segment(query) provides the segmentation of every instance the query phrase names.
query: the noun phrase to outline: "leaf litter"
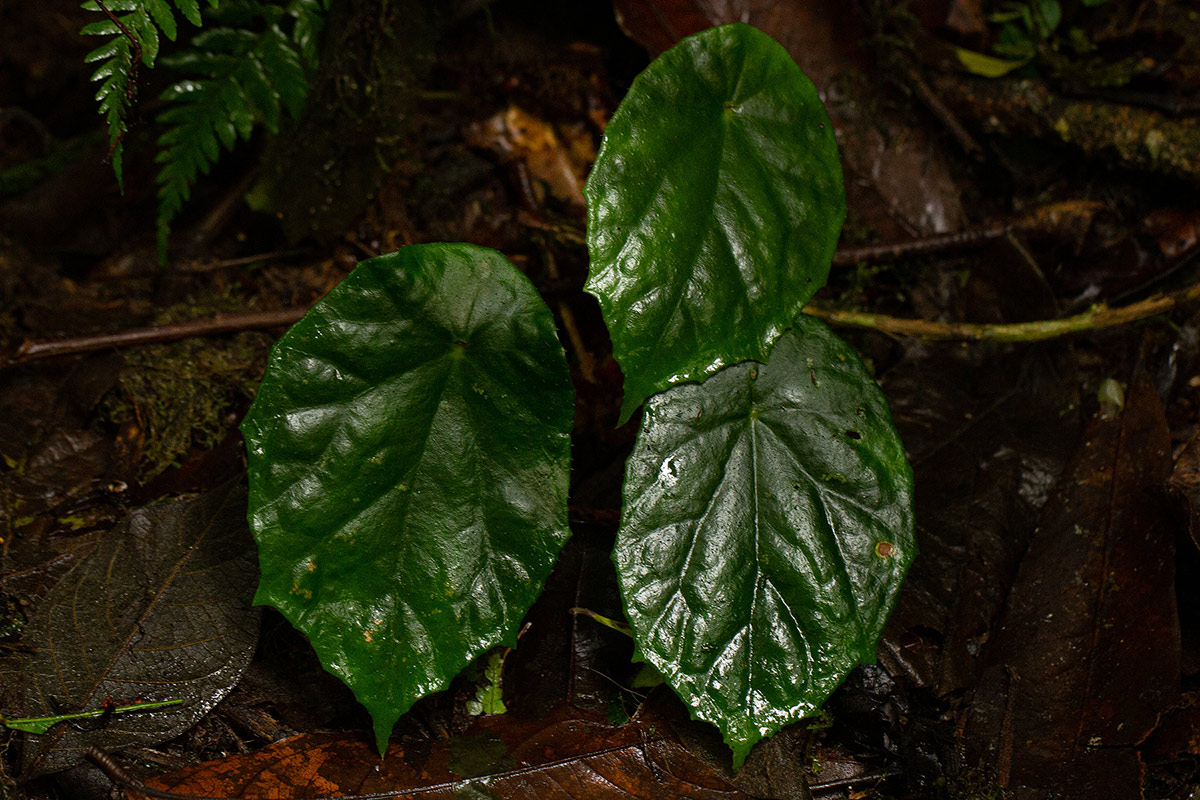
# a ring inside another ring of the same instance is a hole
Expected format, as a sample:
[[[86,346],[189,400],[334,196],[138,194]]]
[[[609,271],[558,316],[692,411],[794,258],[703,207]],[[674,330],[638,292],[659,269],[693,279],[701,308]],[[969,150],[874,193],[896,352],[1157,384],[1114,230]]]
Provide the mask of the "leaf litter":
[[[253,654],[258,634],[259,610],[250,606],[257,574],[245,518],[246,490],[235,482],[200,497],[137,510],[110,532],[54,586],[37,607],[21,640],[32,650],[21,665],[24,691],[22,717],[47,717],[145,701],[183,700],[178,705],[105,719],[95,729],[63,722],[25,740],[22,776],[29,779],[78,764],[91,745],[113,750],[165,741],[192,727],[236,684]]]
[[[1140,798],[1144,765],[1135,748],[1156,726],[1160,712],[1178,701],[1180,682],[1180,631],[1174,587],[1174,531],[1160,494],[1170,474],[1170,437],[1162,403],[1144,370],[1139,368],[1132,380],[1123,412],[1111,417],[1099,413],[1087,427],[1073,459],[1046,505],[1016,576],[1006,608],[989,646],[975,701],[966,717],[964,752],[1018,800],[1058,792],[1074,797]]]
[[[1143,743],[1074,747],[1074,734],[1048,738],[1042,749],[1074,754],[1038,768],[1016,725],[1028,727],[1031,696],[1062,718],[1071,686],[1030,686],[1046,632],[1024,641],[995,627],[998,619],[1018,628],[1030,613],[1004,601],[1010,591],[1031,598],[1024,555],[1048,496],[1067,493],[1067,479],[1057,485],[1102,378],[1126,375],[1141,332],[1125,331],[1042,348],[902,345],[868,333],[853,340],[886,388],[916,466],[917,528],[922,549],[881,646],[881,666],[856,670],[828,705],[828,715],[784,730],[811,730],[812,746],[790,750],[771,769],[787,772],[820,761],[822,779],[900,770],[906,773],[876,788],[880,797],[996,796],[1002,790],[979,751],[992,740],[1009,748],[1009,783],[1041,783],[1051,795],[1079,768],[1109,753],[1117,781],[1088,796],[1109,797],[1139,786],[1148,798],[1189,798],[1196,785],[1198,655],[1194,547],[1182,527],[1177,558],[1185,694],[1169,708],[1170,690],[1148,695],[1164,714]],[[565,85],[616,87],[644,63],[633,44],[568,42],[563,11],[549,12],[541,40],[521,40],[508,7],[493,3],[494,33],[476,19],[450,35],[455,51],[436,68],[437,87],[458,90],[471,101],[420,101],[409,154],[395,167],[367,217],[335,235],[339,244],[294,262],[279,258],[233,275],[268,304],[316,297],[366,249],[431,238],[474,240],[508,252],[539,286],[571,302],[587,341],[614,378],[599,389],[607,395],[578,410],[577,447],[575,485],[610,485],[603,473],[624,458],[633,425],[612,434],[618,376],[589,299],[571,287],[581,285],[587,258],[557,232],[581,227],[560,204],[537,220],[562,273],[557,283],[545,278],[506,167],[466,153],[460,130],[515,104],[556,126],[585,92],[562,93],[568,102],[538,105],[571,53],[602,51],[611,73],[577,75]],[[909,164],[919,169],[877,183],[857,169],[848,170],[853,242],[894,240],[918,229],[927,199],[952,212],[961,189],[972,225],[1011,215],[1047,200],[1080,198],[1104,206],[1103,229],[1051,250],[1036,236],[1019,235],[1060,305],[1094,302],[1188,276],[1196,211],[1147,175],[1115,175],[1103,153],[1085,161],[1023,137],[974,129],[998,155],[981,168],[965,169],[949,155],[953,182],[920,182],[920,169],[937,170],[951,148],[934,132],[933,150]],[[0,416],[4,494],[25,504],[6,520],[3,565],[6,612],[16,623],[1,640],[8,662],[25,657],[20,620],[36,618],[44,593],[94,547],[127,500],[102,488],[114,478],[130,480],[108,424],[96,419],[91,390],[109,371],[79,362],[98,382],[69,377],[61,362],[5,372],[0,390],[8,399]],[[6,263],[1,327],[7,339],[74,332],[145,317],[148,297],[223,281],[219,273],[132,280],[114,270],[80,273],[76,266],[104,249],[110,265],[136,248],[134,216],[117,203],[99,152],[93,168],[64,173],[49,191],[3,202],[0,225],[32,230],[64,260],[48,269]],[[617,696],[636,714],[637,698],[617,688],[634,674],[622,637],[562,612],[582,605],[616,617],[609,576],[598,579],[612,527],[574,524],[568,559],[588,543],[587,570],[552,572],[560,600],[533,608],[532,625],[505,664],[504,700],[512,713],[539,713],[564,694],[600,712]],[[1054,316],[1029,289],[1035,274],[1012,255],[885,262],[852,302],[899,315],[988,320]],[[1158,342],[1147,361],[1164,398],[1175,451],[1192,439],[1199,406],[1195,334],[1149,322]],[[241,699],[267,722],[284,718],[297,727],[367,730],[368,723],[334,681],[311,681],[310,695],[287,699],[268,673]],[[658,2],[647,3],[673,20],[676,6],[705,14],[774,13],[786,22],[775,35],[810,35],[808,53],[862,52],[860,18],[850,13],[835,26],[797,23],[816,11],[805,4]],[[185,736],[153,749],[135,747],[123,764],[171,763],[268,745],[282,725],[251,733],[222,708]],[[41,39],[0,28],[7,65],[31,67],[23,106],[45,117],[66,114],[58,102],[66,58],[34,44],[64,39],[48,22]],[[408,755],[438,749],[473,723],[458,708],[471,691],[419,704],[397,733]],[[1075,697],[1076,707],[1111,707],[1115,724],[1142,731],[1148,716],[1120,686]],[[246,226],[237,218],[216,257],[244,257],[273,247],[273,233],[260,219]],[[1125,10],[1103,5],[1083,12],[1113,15],[1104,48],[1135,48],[1155,20],[1130,21]],[[1163,86],[1194,92],[1194,57],[1181,57],[1133,88],[1151,100]],[[1127,628],[1126,641],[1163,645],[1132,685],[1153,686],[1172,645],[1159,623]],[[571,501],[589,514],[615,515],[612,492],[574,493]],[[297,635],[285,669],[299,675],[323,675]],[[1176,492],[1191,491],[1193,454],[1183,453],[1174,472]],[[494,729],[457,748],[497,758]],[[853,125],[872,123],[872,112],[852,92]],[[960,36],[989,36],[996,27],[983,18],[972,29],[950,26]],[[1146,403],[1127,386],[1126,412],[1147,418]],[[68,395],[80,400],[69,419],[49,409]],[[231,723],[239,733],[217,746],[204,737]],[[932,122],[900,109],[908,127],[928,133]],[[105,211],[81,213],[79,198],[104,199]],[[504,75],[478,53],[494,53],[498,63],[524,65]],[[612,7],[581,11],[612,27]],[[1002,269],[984,282],[977,279],[989,257]],[[33,782],[20,789],[39,799],[54,790]],[[79,784],[64,782],[58,796],[82,796]],[[44,14],[22,8],[7,11],[19,21]],[[5,715],[28,712],[5,695]],[[20,462],[41,466],[18,475]],[[1139,758],[1146,778],[1133,776]]]
[[[147,781],[148,787],[174,793],[229,798],[275,798],[283,800],[333,796],[353,797],[490,798],[497,800],[579,800],[689,798],[696,800],[750,800],[679,742],[667,721],[647,711],[625,726],[613,726],[601,717],[563,705],[538,719],[520,719],[511,714],[483,718],[460,736],[433,743],[391,744],[383,761],[362,736],[302,734],[253,753],[191,767]]]

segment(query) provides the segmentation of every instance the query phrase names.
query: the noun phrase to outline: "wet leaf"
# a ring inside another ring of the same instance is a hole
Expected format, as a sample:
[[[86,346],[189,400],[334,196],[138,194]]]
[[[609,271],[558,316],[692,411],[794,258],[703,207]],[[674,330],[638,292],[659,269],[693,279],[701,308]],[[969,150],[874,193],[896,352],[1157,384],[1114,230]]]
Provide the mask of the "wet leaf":
[[[894,104],[894,93],[887,88],[897,76],[879,74],[879,51],[872,43],[870,13],[834,0],[613,0],[621,28],[655,55],[675,44],[681,37],[718,25],[743,21],[765,32],[782,45],[821,92],[838,135],[849,207],[853,210],[855,232],[870,231],[886,240],[908,238],[915,232],[931,233],[958,230],[966,224],[952,163],[941,141],[907,116],[888,109]],[[913,11],[920,16],[932,10],[917,6]],[[855,75],[867,76],[865,81],[854,80]]]
[[[1029,58],[1018,60],[999,58],[963,48],[957,46],[954,50],[956,56],[963,67],[969,72],[983,77],[992,78],[1001,77],[1023,66],[1029,62]]]
[[[486,715],[507,713],[507,709],[503,699],[503,687],[502,680],[506,650],[493,650],[484,660],[484,665],[474,677],[475,697],[467,702],[467,712],[472,715]]]
[[[635,81],[606,128],[605,139],[585,188],[589,211],[588,236],[592,265],[586,289],[599,299],[626,382],[620,420],[625,421],[647,396],[681,382],[701,380],[724,366],[748,359],[765,360],[773,342],[825,281],[845,212],[841,170],[831,124],[813,85],[778,43],[749,25],[730,25],[693,35],[659,57]]]
[[[550,312],[527,279],[499,253],[469,244],[416,245],[363,263],[310,311],[274,348],[257,398],[243,425],[250,460],[251,522],[259,545],[262,579],[256,601],[273,605],[310,639],[324,667],[342,679],[371,713],[381,753],[396,720],[421,696],[442,689],[477,656],[497,644],[516,647],[516,626],[539,592],[568,534],[566,502],[573,407],[569,372]]]
[[[1085,430],[1080,447],[1044,509],[1041,522],[1018,571],[999,630],[989,642],[987,661],[968,720],[966,742],[973,754],[1017,800],[1057,795],[1072,797],[1141,798],[1141,766],[1135,747],[1154,727],[1161,713],[1178,699],[1180,686],[1180,638],[1174,584],[1174,536],[1160,492],[1170,473],[1170,440],[1163,405],[1144,373],[1133,381],[1120,416],[1097,415]]]
[[[543,719],[523,720],[507,715],[482,718],[464,736],[432,744],[391,745],[382,763],[364,740],[347,736],[300,735],[247,755],[239,755],[161,776],[147,783],[153,788],[183,794],[235,798],[275,798],[282,800],[344,794],[349,798],[381,792],[395,792],[394,798],[494,798],[498,800],[612,800],[683,798],[694,800],[739,800],[746,797],[681,745],[670,726],[657,717],[642,715],[629,724],[615,728],[596,715],[587,715],[563,706]]]
[[[876,642],[915,550],[912,516],[912,475],[883,397],[853,350],[817,321],[805,317],[776,343],[768,366],[750,362],[729,367],[702,384],[679,386],[651,399],[627,471],[622,525],[614,555],[627,611],[640,651],[699,717],[719,726],[739,765],[755,742],[816,709],[855,665],[874,662]]]
[[[61,770],[80,762],[89,745],[111,750],[166,741],[192,726],[233,687],[251,658],[257,637],[259,612],[250,605],[256,575],[252,544],[245,525],[245,492],[232,483],[198,498],[140,509],[114,528],[37,606],[23,640],[35,649],[24,665],[25,701],[22,717],[48,716],[100,709],[108,697],[120,707],[138,701],[184,700],[177,705],[99,719],[94,731],[61,723],[43,735],[27,737],[22,775],[27,778]]]
[[[1200,548],[1200,434],[1193,434],[1177,457],[1168,485],[1173,495],[1186,513],[1188,531],[1196,545]]]
[[[904,675],[910,685],[930,688],[945,697],[975,687],[985,652],[1042,509],[1077,442],[1081,424],[1071,409],[1079,404],[1079,374],[1072,349],[1064,346],[1007,353],[988,350],[965,351],[956,344],[910,345],[908,357],[888,371],[881,382],[890,399],[897,426],[913,464],[917,489],[915,507],[920,556],[914,563],[880,643],[880,659],[893,675]],[[1039,308],[1032,291],[1020,292],[1026,310]],[[1008,285],[1014,286],[1011,265],[1006,268]]]

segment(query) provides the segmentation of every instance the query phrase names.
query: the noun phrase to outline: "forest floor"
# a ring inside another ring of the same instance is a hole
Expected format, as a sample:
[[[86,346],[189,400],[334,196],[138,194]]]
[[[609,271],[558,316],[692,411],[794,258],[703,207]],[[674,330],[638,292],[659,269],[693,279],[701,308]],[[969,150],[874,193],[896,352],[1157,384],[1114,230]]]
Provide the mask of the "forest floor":
[[[171,79],[167,66],[142,71],[118,190],[84,55],[96,45],[77,33],[94,16],[67,2],[0,3],[0,713],[5,719],[103,709],[104,697],[33,698],[28,670],[38,653],[63,653],[58,670],[90,670],[40,622],[56,589],[103,553],[137,508],[180,498],[222,498],[246,478],[239,423],[253,399],[273,341],[362,260],[424,241],[468,242],[500,250],[531,278],[555,314],[577,392],[570,501],[572,534],[513,651],[494,655],[404,716],[395,731],[410,785],[439,785],[420,797],[1077,798],[1198,798],[1200,793],[1200,307],[1194,301],[1200,276],[1200,14],[1185,0],[880,3],[813,0],[714,3],[698,0],[454,3],[435,13],[418,2],[335,4],[309,111],[275,137],[257,133],[200,180],[174,225],[167,267],[154,254],[156,98]],[[830,280],[813,305],[862,355],[887,397],[915,474],[918,554],[878,647],[878,663],[856,668],[819,713],[761,743],[736,773],[713,727],[690,720],[668,687],[639,687],[629,638],[570,609],[623,618],[610,554],[621,514],[620,484],[640,415],[617,427],[622,381],[596,301],[582,290],[588,267],[582,186],[608,120],[636,74],[680,36],[726,21],[749,21],[781,41],[817,86],[839,133],[849,210]],[[127,733],[170,708],[71,720],[41,735],[4,729],[0,797],[102,798],[118,790],[83,754],[89,744],[113,751],[119,769],[140,781],[217,760],[205,796],[306,797],[359,791],[371,720],[346,687],[322,669],[308,642],[268,606],[189,690],[204,709],[167,736]],[[233,788],[213,775],[304,769],[329,763],[306,795]],[[527,780],[467,781],[503,772],[508,748],[561,748]],[[1028,62],[994,78],[976,56],[1004,40]],[[508,713],[478,713],[495,680]],[[90,591],[128,593],[140,587],[105,583]]]

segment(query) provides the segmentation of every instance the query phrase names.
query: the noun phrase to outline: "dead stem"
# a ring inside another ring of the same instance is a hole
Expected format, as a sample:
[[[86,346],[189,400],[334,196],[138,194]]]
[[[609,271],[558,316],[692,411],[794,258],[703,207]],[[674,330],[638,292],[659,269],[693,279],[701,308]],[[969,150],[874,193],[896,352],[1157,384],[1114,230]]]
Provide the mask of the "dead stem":
[[[299,320],[308,308],[292,308],[283,310],[219,315],[212,318],[174,324],[131,329],[110,333],[50,340],[26,340],[6,358],[0,360],[0,366],[7,366],[51,357],[133,346],[168,342],[195,336],[209,336],[268,328],[287,327]]]
[[[960,340],[1014,342],[1040,341],[1070,334],[1100,330],[1138,321],[1162,314],[1200,297],[1200,283],[1176,291],[1158,295],[1118,308],[1098,304],[1081,314],[1060,319],[1004,324],[987,324],[942,322],[900,318],[877,314],[810,307],[805,308],[805,312],[835,326],[856,327],[874,330],[889,335],[934,340]]]

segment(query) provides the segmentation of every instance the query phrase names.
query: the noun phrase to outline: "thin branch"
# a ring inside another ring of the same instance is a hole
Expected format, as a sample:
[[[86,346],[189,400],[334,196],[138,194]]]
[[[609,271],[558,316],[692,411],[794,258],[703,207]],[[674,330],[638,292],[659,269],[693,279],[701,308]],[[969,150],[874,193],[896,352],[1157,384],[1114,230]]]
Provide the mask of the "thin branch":
[[[886,315],[807,306],[803,312],[837,326],[871,329],[890,335],[935,340],[962,340],[1016,342],[1039,341],[1082,332],[1101,330],[1138,321],[1162,314],[1200,298],[1200,282],[1169,293],[1156,295],[1116,309],[1100,303],[1082,313],[1066,318],[1006,324],[943,322],[901,318]],[[168,342],[190,337],[218,335],[251,330],[286,327],[296,323],[308,310],[308,306],[277,311],[221,315],[209,319],[108,333],[52,340],[26,340],[7,357],[0,356],[0,368],[40,359],[125,347]]]
[[[835,267],[847,267],[862,263],[875,263],[938,254],[949,251],[977,247],[1002,238],[1014,232],[1033,232],[1062,235],[1087,222],[1105,207],[1101,202],[1086,200],[1066,200],[1039,207],[1019,217],[1003,220],[948,233],[934,234],[906,241],[856,247],[840,247],[834,255],[832,262]],[[555,240],[572,247],[587,247],[587,240],[583,230],[569,223],[551,223],[526,210],[520,210],[517,221],[525,227],[545,232]]]
[[[916,95],[939,120],[968,156],[979,162],[984,160],[984,150],[952,112],[944,104],[916,69],[911,66],[908,70],[908,75]]]
[[[847,267],[862,263],[876,263],[940,253],[947,251],[975,247],[1001,238],[1016,227],[1014,223],[998,222],[950,233],[935,234],[912,240],[886,244],[839,248],[833,256],[832,265],[838,267]]]
[[[904,774],[898,770],[887,769],[874,772],[864,773],[854,776],[809,784],[808,788],[814,795],[826,793],[841,789],[872,783],[878,783],[890,778]]]
[[[1099,304],[1080,314],[1060,319],[1006,324],[988,324],[941,322],[900,318],[877,314],[810,307],[805,308],[805,313],[819,318],[832,325],[870,329],[889,335],[934,340],[964,340],[1010,342],[1026,342],[1039,341],[1076,333],[1101,330],[1153,317],[1200,298],[1200,283],[1170,293],[1157,295],[1119,308]]]
[[[872,263],[939,254],[948,251],[976,247],[1009,236],[1016,232],[1033,232],[1063,236],[1085,225],[1105,207],[1101,202],[1086,200],[1066,200],[1039,207],[1019,217],[968,228],[956,232],[930,235],[907,241],[860,247],[843,247],[838,249],[833,258],[833,265],[843,267],[864,263]]]
[[[168,342],[196,336],[207,336],[270,328],[287,327],[299,320],[309,308],[305,307],[274,311],[219,315],[215,317],[175,324],[131,329],[117,332],[52,340],[26,340],[6,359],[0,362],[0,366],[7,366],[44,358],[126,347]]]

